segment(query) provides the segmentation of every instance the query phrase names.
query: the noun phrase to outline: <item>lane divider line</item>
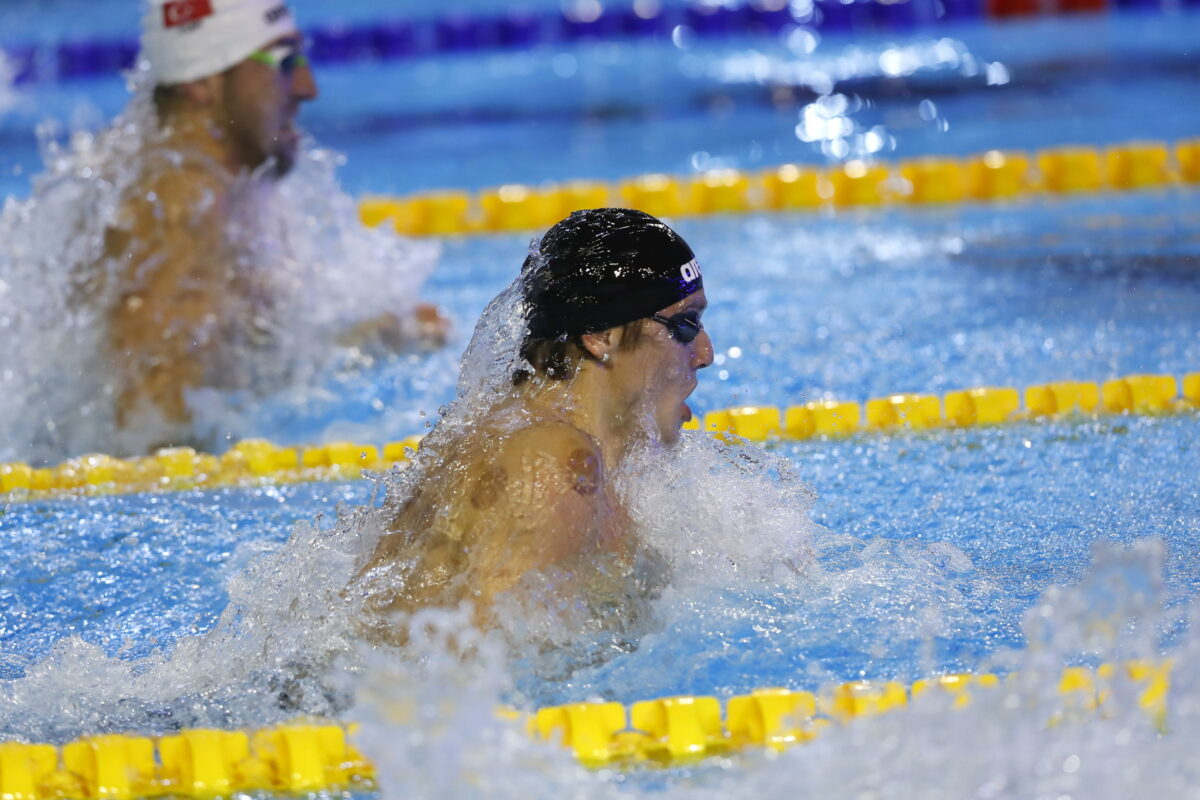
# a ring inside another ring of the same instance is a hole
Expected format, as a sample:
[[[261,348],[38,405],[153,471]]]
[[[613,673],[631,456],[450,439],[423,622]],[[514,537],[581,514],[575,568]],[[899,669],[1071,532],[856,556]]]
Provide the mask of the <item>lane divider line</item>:
[[[387,18],[359,23],[337,22],[306,28],[310,54],[317,63],[383,62],[448,54],[510,50],[518,51],[590,41],[668,40],[683,30],[708,39],[738,36],[780,36],[802,27],[824,35],[861,35],[935,28],[941,25],[1000,18],[1131,9],[1166,12],[1170,4],[1164,0],[906,0],[902,2],[818,0],[807,5],[784,0],[727,0],[719,5],[709,2],[626,2],[614,3],[573,2],[557,8],[539,10],[517,7],[480,15],[455,11],[427,18]],[[79,39],[47,44],[21,43],[8,47],[8,55],[16,64],[16,83],[78,79],[113,74],[133,66],[140,48],[135,36],[97,39]]]
[[[1010,202],[1038,196],[1093,194],[1106,191],[1131,191],[1200,185],[1200,137],[1173,142],[1131,141],[1104,147],[1069,145],[1031,152],[995,150],[963,157],[927,157],[893,162],[852,160],[830,168],[789,163],[753,173],[724,168],[691,175],[646,174],[612,183],[582,180],[536,186],[513,184],[472,192],[464,190],[438,190],[401,197],[369,196],[359,200],[360,219],[369,227],[387,225],[399,233],[414,236],[440,236],[507,232],[541,232],[574,210],[619,205],[640,209],[656,216],[672,218],[732,213],[890,207],[901,205],[929,207],[984,202]]]
[[[349,480],[361,478],[364,469],[385,469],[408,460],[410,452],[418,447],[421,437],[413,435],[403,440],[387,443],[383,448],[349,442],[334,442],[304,447],[280,446],[263,439],[242,439],[221,456],[197,452],[189,447],[166,448],[144,457],[123,459],[101,454],[89,454],[68,460],[51,469],[31,467],[23,462],[0,464],[0,499],[7,492],[10,500],[62,495],[80,496],[144,491],[185,490],[329,480]]]
[[[9,800],[117,800],[171,796],[206,799],[236,793],[306,794],[333,790],[377,791],[375,766],[351,743],[356,727],[335,722],[302,722],[252,730],[187,729],[162,737],[113,734],[87,736],[58,747],[44,743],[0,742],[0,796]],[[1003,680],[992,674],[959,673],[934,676],[908,685],[893,681],[851,681],[813,692],[768,687],[722,701],[713,695],[664,697],[631,703],[577,703],[547,707],[528,714],[506,708],[495,709],[496,715],[522,726],[532,738],[560,743],[571,750],[581,764],[592,768],[638,765],[679,766],[749,748],[764,748],[777,752],[811,741],[831,726],[852,724],[855,719],[896,712],[925,694],[942,694],[950,709],[964,708],[977,698],[1020,680],[1016,673]],[[1097,712],[1109,702],[1114,688],[1121,686],[1164,732],[1172,662],[1165,660],[1064,668],[1055,688],[1061,702],[1048,724]]]
[[[1027,387],[1023,394],[1014,387],[980,387],[947,393],[943,399],[935,395],[899,393],[868,400],[864,405],[853,401],[821,400],[788,407],[746,406],[716,410],[694,418],[683,427],[754,442],[840,437],[856,434],[994,425],[1070,415],[1195,413],[1200,410],[1200,371],[1177,380],[1173,375],[1130,375],[1099,383],[1064,381]],[[123,459],[101,454],[82,455],[50,468],[37,468],[21,462],[0,463],[0,502],[18,502],[50,497],[199,489],[361,478],[363,470],[384,470],[406,462],[421,443],[418,435],[383,445],[340,442],[298,447],[278,445],[263,439],[241,440],[220,457],[184,447],[166,448],[144,457]]]
[[[885,432],[900,429],[920,430],[1000,424],[1073,414],[1167,414],[1200,410],[1200,373],[1189,373],[1180,384],[1173,375],[1131,375],[1100,383],[1065,381],[1028,387],[1022,396],[1015,387],[984,387],[948,392],[943,399],[935,395],[902,393],[871,399],[864,406],[854,402],[823,400],[781,409],[771,406],[747,406],[713,411],[684,425],[686,429],[703,430],[720,435],[730,434],[749,441],[760,442],[775,439],[808,439],[815,436],[836,437],[861,432]]]

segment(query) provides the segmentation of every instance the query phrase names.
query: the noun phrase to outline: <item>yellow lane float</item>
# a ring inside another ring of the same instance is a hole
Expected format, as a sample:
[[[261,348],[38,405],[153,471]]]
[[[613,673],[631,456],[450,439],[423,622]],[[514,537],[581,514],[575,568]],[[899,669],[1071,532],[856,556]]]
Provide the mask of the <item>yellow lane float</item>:
[[[10,800],[125,800],[165,796],[207,799],[239,793],[269,793],[290,795],[375,789],[376,769],[352,743],[354,728],[335,723],[300,722],[250,731],[191,729],[160,737],[109,734],[84,737],[58,747],[43,743],[0,742],[0,797]],[[683,765],[755,746],[777,751],[809,742],[830,726],[852,725],[858,718],[899,712],[925,695],[943,694],[950,709],[966,707],[976,696],[1021,684],[1019,673],[1002,680],[996,675],[962,673],[935,676],[906,685],[898,682],[857,680],[836,685],[818,693],[768,687],[722,701],[712,696],[672,696],[636,702],[627,707],[617,702],[585,702],[546,707],[529,714],[500,708],[496,715],[524,727],[530,736],[569,748],[584,766],[599,767],[637,763]],[[1065,668],[1055,686],[1063,707],[1047,723],[1056,725],[1064,712],[1102,712],[1112,701],[1113,689],[1124,682],[1130,696],[1163,730],[1170,687],[1171,660]]]
[[[704,430],[725,439],[757,442],[842,437],[864,432],[922,431],[945,427],[969,427],[1075,414],[1160,414],[1200,412],[1200,373],[1188,373],[1181,381],[1172,375],[1137,374],[1102,382],[1063,381],[1026,387],[1023,394],[1015,387],[981,387],[949,392],[944,396],[901,393],[859,402],[824,399],[781,409],[766,404],[714,410],[683,425],[686,430]],[[381,446],[343,441],[304,447],[281,446],[262,439],[241,440],[219,457],[183,447],[163,449],[143,458],[120,459],[100,454],[84,455],[46,470],[21,463],[0,463],[0,495],[10,502],[53,494],[85,494],[193,489],[356,478],[365,470],[382,470],[406,462],[419,445],[419,435]]]
[[[753,173],[732,169],[716,169],[690,175],[652,174],[634,176],[612,183],[579,180],[531,186],[512,184],[471,193],[454,189],[420,193],[407,197],[364,196],[359,204],[360,219],[370,227],[387,225],[401,233],[420,236],[512,232],[539,233],[574,210],[620,204],[665,217],[736,213],[876,207],[884,205],[945,206],[969,202],[1011,201],[1043,194],[1070,194],[1161,189],[1172,185],[1200,183],[1200,138],[1175,142],[1131,141],[1105,147],[1069,145],[1032,152],[995,150],[967,156],[932,156],[892,163],[882,159],[852,160],[830,167],[789,163]]]

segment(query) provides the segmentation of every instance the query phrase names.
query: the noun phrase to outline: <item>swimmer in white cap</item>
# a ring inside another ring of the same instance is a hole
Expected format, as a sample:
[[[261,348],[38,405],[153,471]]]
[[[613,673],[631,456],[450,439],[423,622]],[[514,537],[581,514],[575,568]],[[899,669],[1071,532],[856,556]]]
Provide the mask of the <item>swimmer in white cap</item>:
[[[201,139],[221,163],[232,170],[256,169],[272,158],[276,174],[287,174],[294,162],[299,140],[293,121],[301,104],[317,98],[317,85],[302,48],[300,35],[288,5],[277,0],[169,0],[151,3],[143,22],[142,49],[157,87],[155,99],[162,120]]]
[[[153,103],[159,131],[145,141],[140,177],[124,203],[121,224],[107,230],[104,257],[122,263],[119,298],[111,317],[111,346],[121,375],[116,401],[118,426],[153,425],[157,416],[166,430],[189,421],[185,392],[207,384],[212,363],[221,361],[225,322],[234,315],[257,317],[272,307],[271,276],[247,261],[230,234],[231,225],[247,226],[247,214],[232,201],[233,187],[272,180],[286,176],[295,165],[300,140],[293,122],[300,106],[319,94],[290,8],[281,0],[150,0],[143,22],[142,55],[154,85]],[[355,326],[348,336],[366,338],[389,348],[418,339],[425,344],[444,341],[446,321],[433,306],[417,305],[402,318],[388,314]]]

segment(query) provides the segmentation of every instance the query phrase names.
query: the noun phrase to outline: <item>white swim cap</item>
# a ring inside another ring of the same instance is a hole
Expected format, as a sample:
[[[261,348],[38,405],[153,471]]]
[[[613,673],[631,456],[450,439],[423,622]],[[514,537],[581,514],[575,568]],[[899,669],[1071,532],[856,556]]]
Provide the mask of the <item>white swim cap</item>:
[[[154,83],[161,85],[179,84],[217,74],[233,66],[275,39],[298,32],[291,10],[284,0],[149,0],[149,8],[143,19],[142,54],[149,62]]]

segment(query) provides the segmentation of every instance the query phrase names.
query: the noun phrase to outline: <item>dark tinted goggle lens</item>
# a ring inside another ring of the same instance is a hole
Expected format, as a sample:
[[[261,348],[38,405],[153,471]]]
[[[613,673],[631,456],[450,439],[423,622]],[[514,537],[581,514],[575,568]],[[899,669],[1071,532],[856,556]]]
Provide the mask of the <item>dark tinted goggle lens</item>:
[[[283,75],[289,77],[298,69],[304,66],[308,63],[307,56],[301,51],[294,50],[283,58],[280,62],[280,69]]]
[[[660,315],[655,315],[651,318],[667,327],[668,332],[673,338],[682,343],[690,343],[697,337],[702,329],[699,311],[684,311],[666,318]]]

